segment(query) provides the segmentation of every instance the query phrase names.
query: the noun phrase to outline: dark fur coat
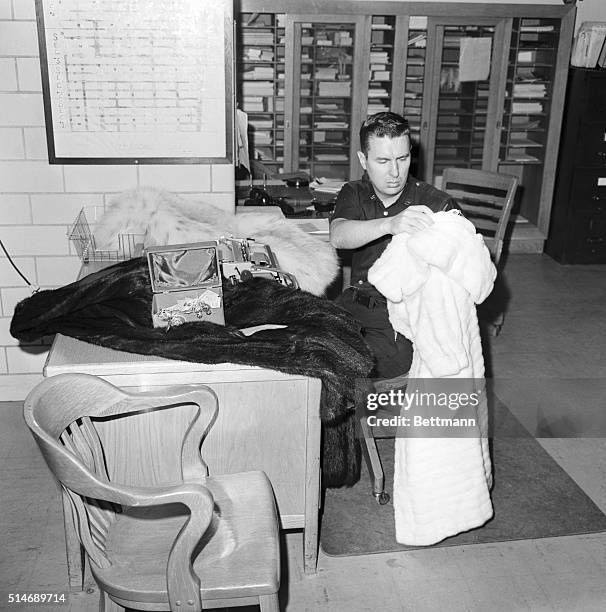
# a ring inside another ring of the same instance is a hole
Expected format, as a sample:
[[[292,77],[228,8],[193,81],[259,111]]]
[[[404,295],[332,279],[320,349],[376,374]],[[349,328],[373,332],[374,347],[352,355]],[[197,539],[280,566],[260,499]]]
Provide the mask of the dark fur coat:
[[[181,360],[208,363],[227,362],[259,366],[292,374],[300,374],[321,379],[323,383],[321,410],[323,429],[323,481],[325,486],[351,485],[358,479],[360,456],[355,430],[353,403],[356,388],[367,377],[372,365],[372,356],[350,315],[331,302],[302,291],[286,288],[273,281],[258,279],[224,288],[225,327],[206,322],[187,323],[169,330],[152,327],[151,312],[152,295],[146,259],[140,258],[119,263],[59,289],[41,291],[17,304],[11,324],[11,335],[21,341],[33,341],[52,334],[59,333],[109,348]],[[266,323],[283,324],[286,328],[263,330],[248,337],[238,329]]]

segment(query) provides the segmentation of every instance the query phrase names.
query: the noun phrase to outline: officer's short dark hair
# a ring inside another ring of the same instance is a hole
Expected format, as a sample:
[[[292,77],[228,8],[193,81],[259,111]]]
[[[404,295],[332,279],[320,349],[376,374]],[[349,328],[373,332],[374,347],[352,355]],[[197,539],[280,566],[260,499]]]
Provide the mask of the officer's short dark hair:
[[[369,140],[371,136],[380,137],[386,136],[392,138],[404,135],[409,135],[410,131],[408,121],[402,116],[392,112],[381,112],[368,117],[363,123],[360,129],[360,143],[362,151],[366,156],[369,148]]]

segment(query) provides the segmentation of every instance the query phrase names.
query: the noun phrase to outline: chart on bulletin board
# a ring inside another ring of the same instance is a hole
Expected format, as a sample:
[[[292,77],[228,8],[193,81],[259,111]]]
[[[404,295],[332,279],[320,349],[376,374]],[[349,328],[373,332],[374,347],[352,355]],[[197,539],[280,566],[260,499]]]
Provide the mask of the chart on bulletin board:
[[[57,163],[189,163],[197,161],[230,162],[232,153],[232,67],[233,21],[231,0],[111,0],[36,0],[47,133],[50,161]]]

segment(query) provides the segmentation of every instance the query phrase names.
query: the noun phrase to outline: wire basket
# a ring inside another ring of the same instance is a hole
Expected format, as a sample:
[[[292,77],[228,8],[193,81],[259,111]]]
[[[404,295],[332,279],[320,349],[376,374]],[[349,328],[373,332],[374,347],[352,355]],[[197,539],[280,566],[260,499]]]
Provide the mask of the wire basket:
[[[104,211],[103,207],[83,207],[80,211],[67,233],[68,238],[73,245],[78,255],[83,263],[99,261],[121,261],[141,256],[143,247],[144,234],[122,233],[117,235],[118,249],[97,249],[94,234],[87,218],[86,209],[94,222]]]

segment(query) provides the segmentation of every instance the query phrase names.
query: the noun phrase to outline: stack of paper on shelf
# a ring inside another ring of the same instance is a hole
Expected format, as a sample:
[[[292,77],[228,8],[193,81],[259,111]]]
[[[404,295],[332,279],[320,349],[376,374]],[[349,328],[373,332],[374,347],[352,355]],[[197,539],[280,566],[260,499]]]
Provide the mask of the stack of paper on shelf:
[[[382,87],[373,87],[368,89],[368,97],[371,98],[377,98],[388,97],[389,93],[386,88]]]
[[[518,151],[514,149],[513,151],[509,151],[507,156],[506,161],[521,162],[526,162],[524,163],[533,162],[538,162],[539,160],[537,157],[526,153],[522,151]]]
[[[249,122],[249,125],[259,129],[264,128],[272,128],[273,126],[273,121],[270,119],[249,119],[248,124]]]
[[[533,32],[531,33],[550,32],[554,31],[554,25],[536,25],[529,25],[521,26],[520,29],[521,32],[526,33]]]
[[[260,130],[262,131],[253,130],[250,135],[253,142],[255,146],[270,145],[272,142],[271,131]]]
[[[513,93],[514,97],[537,98],[541,98],[545,97],[547,92],[545,84],[539,83],[515,83],[513,89]]]
[[[371,26],[371,30],[384,30],[389,31],[387,30],[392,30],[393,28],[394,27],[389,24],[383,23],[372,23]]]
[[[335,32],[334,37],[334,44],[337,46],[350,46],[354,43],[350,33],[347,31],[338,31],[340,32]]]
[[[389,61],[389,57],[387,51],[370,51],[370,60],[371,64],[385,64]]]
[[[535,119],[531,120],[527,117],[523,116],[512,116],[511,121],[511,127],[517,129],[522,130],[532,130],[541,129],[541,122],[539,119]]]
[[[391,109],[387,105],[381,102],[369,102],[367,108],[367,114],[372,115],[381,112],[387,112]]]
[[[335,153],[319,153],[315,155],[315,161],[347,161],[349,157],[345,154]]]
[[[528,137],[526,132],[511,132],[509,142],[509,146],[514,147],[532,147],[534,148],[542,146],[542,144],[536,141],[529,138]]]
[[[250,61],[258,61],[271,62],[274,58],[274,54],[272,50],[254,47],[245,49],[244,54],[244,59]]]
[[[273,45],[273,33],[270,31],[266,31],[262,30],[257,32],[249,30],[247,30],[242,33],[242,45]]]
[[[347,81],[319,81],[318,95],[323,96],[341,96],[348,97],[351,93],[351,82]]]
[[[338,129],[346,129],[350,126],[347,122],[343,121],[317,121],[314,125],[315,128],[320,129],[331,129],[329,128]]]
[[[529,62],[533,63],[537,61],[537,55],[535,50],[519,50],[517,56],[517,61],[521,63],[525,62]]]
[[[242,74],[244,80],[251,80],[270,79],[274,79],[274,71],[273,67],[269,66],[255,66],[253,69],[244,71]]]
[[[273,81],[243,81],[242,84],[242,92],[243,96],[273,96],[274,86]]]
[[[370,80],[373,81],[382,81],[380,80],[389,81],[391,78],[391,71],[385,70],[371,70]]]
[[[543,111],[543,107],[542,103],[538,102],[512,102],[512,113],[516,114],[527,113],[540,113]]]
[[[322,34],[317,37],[315,42],[316,46],[321,47],[332,47],[333,45],[333,40],[328,38],[327,38],[325,34],[323,36]]]
[[[406,75],[407,83],[407,87],[409,82],[417,82],[422,83],[424,79],[424,62],[416,63],[412,60],[408,62]]]
[[[326,112],[329,111],[337,111],[340,109],[339,108],[338,104],[334,103],[318,103],[317,102],[316,107],[317,110]]]
[[[272,98],[265,98],[261,96],[244,96],[242,102],[242,110],[243,110],[249,113],[260,112],[271,112],[271,106]]]
[[[422,110],[421,105],[417,106],[412,106],[407,104],[404,109],[404,112],[405,116],[420,115]]]
[[[335,80],[337,75],[337,67],[317,67],[314,74],[314,78],[320,80]]]

